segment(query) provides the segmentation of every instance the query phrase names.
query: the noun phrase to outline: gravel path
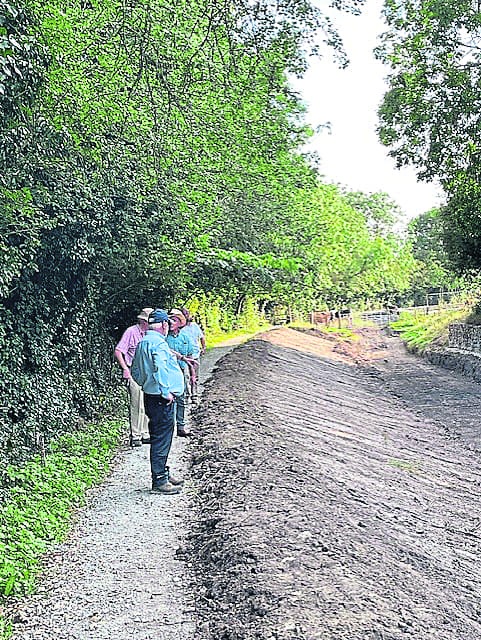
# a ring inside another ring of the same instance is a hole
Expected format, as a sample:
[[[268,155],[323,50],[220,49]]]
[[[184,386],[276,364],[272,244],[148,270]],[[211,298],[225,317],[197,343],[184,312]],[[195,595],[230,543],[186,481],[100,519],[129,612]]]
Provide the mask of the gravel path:
[[[89,493],[88,508],[80,510],[77,523],[69,539],[50,554],[37,593],[15,604],[13,640],[190,640],[194,637],[193,608],[187,587],[188,578],[185,574],[185,565],[177,559],[176,551],[183,546],[190,514],[188,497],[194,489],[187,477],[182,495],[171,496],[150,495],[149,447],[133,449],[127,447],[120,451],[112,473],[104,484]],[[175,437],[169,461],[173,473],[181,476],[186,466],[188,443],[183,439]],[[200,387],[210,375],[217,360],[234,347],[238,340],[210,350],[202,360]]]

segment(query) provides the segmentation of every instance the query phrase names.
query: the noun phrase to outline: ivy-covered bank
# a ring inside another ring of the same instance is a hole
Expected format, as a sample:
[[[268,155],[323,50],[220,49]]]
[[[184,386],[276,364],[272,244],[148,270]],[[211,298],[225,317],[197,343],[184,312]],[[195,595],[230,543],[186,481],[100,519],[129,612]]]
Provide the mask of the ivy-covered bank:
[[[53,441],[44,453],[36,456],[25,465],[9,465],[6,470],[7,488],[0,510],[0,593],[3,598],[28,592],[33,589],[42,555],[56,542],[62,540],[69,529],[74,508],[83,503],[87,489],[100,482],[108,472],[110,463],[125,427],[123,421],[109,421],[82,425],[72,434],[63,436]],[[6,623],[0,620],[0,630],[3,623],[3,632],[7,634]]]

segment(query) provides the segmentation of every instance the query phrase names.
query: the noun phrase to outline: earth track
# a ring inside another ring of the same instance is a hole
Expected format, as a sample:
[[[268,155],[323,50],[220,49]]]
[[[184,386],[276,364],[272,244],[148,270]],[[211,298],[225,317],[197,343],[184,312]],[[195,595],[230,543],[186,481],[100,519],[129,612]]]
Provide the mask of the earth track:
[[[373,639],[476,639],[481,633],[481,579],[478,563],[481,535],[480,502],[481,466],[476,449],[475,416],[480,413],[479,386],[391,348],[397,341],[379,338],[355,357],[362,367],[342,361],[339,350],[330,357],[313,355],[310,335],[302,351],[302,337],[291,338],[291,330],[283,329],[240,347],[223,359],[214,378],[209,383],[197,422],[203,435],[195,444],[193,475],[200,487],[198,532],[191,537],[191,562],[202,570],[198,578],[204,609],[197,637],[230,639],[251,638],[350,640]],[[296,348],[280,346],[296,341]],[[202,510],[208,504],[208,519]]]

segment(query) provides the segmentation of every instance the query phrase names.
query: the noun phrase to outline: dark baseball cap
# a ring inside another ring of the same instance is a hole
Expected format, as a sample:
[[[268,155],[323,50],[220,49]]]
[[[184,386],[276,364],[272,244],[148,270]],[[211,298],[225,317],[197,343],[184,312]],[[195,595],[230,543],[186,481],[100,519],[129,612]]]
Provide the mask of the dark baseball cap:
[[[148,323],[150,324],[154,324],[163,322],[167,322],[169,319],[167,311],[162,309],[155,309],[149,314]]]

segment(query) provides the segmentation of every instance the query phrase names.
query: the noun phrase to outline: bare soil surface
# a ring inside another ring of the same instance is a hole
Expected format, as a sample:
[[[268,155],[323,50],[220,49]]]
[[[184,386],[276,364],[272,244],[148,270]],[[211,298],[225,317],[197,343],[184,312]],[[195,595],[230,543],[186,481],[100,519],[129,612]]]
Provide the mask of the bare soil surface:
[[[120,451],[117,464],[106,484],[93,492],[70,539],[48,557],[38,593],[14,604],[15,640],[363,640],[479,640],[481,633],[481,577],[479,559],[481,534],[480,385],[407,354],[397,338],[387,338],[374,329],[357,330],[357,339],[345,340],[331,333],[283,328],[261,334],[244,345],[209,351],[202,364],[203,396],[192,417],[193,438],[175,441],[171,464],[174,472],[185,471],[186,483],[181,496],[152,496],[149,492],[148,447]]]
[[[224,357],[206,389],[203,404],[195,419],[199,436],[194,444],[192,474],[198,488],[195,522],[185,553],[197,575],[196,587],[197,619],[196,638],[234,640],[246,638],[351,640],[380,639],[479,639],[481,632],[481,576],[479,568],[481,517],[479,441],[480,385],[407,354],[397,339],[384,337],[376,330],[360,330],[358,342],[343,342],[317,331],[301,332],[283,328],[258,337]]]

